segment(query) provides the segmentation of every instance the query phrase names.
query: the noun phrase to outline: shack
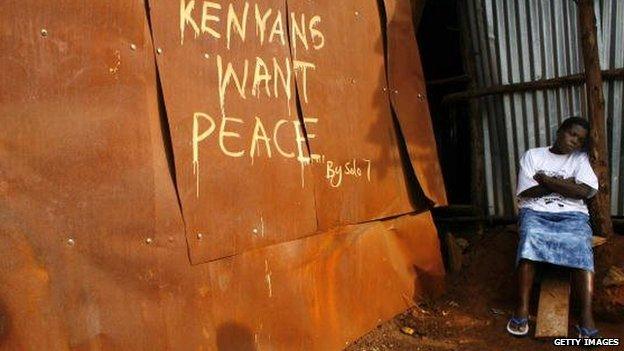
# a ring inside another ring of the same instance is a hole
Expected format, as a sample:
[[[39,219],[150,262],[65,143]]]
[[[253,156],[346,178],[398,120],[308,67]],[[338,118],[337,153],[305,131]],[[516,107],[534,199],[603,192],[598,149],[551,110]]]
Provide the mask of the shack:
[[[474,0],[425,1],[421,0],[188,0],[30,1],[3,0],[0,9],[0,350],[339,350],[407,308],[445,291],[445,271],[460,273],[462,252],[446,229],[453,225],[468,227],[477,238],[487,223],[513,223],[517,212],[514,196],[518,159],[527,148],[549,145],[560,122],[573,114],[588,117],[593,125],[591,157],[600,179],[601,191],[592,209],[598,234],[611,237],[611,218],[620,223],[624,214],[623,146],[624,2],[614,0],[544,1]],[[486,276],[500,281],[489,290],[509,285],[512,267],[496,257],[498,267]],[[624,287],[620,281],[607,303],[617,316]],[[490,345],[501,341],[495,323],[481,341]],[[482,277],[478,264],[466,275]],[[526,349],[526,344],[516,342],[511,349]],[[460,306],[455,300],[443,307]]]

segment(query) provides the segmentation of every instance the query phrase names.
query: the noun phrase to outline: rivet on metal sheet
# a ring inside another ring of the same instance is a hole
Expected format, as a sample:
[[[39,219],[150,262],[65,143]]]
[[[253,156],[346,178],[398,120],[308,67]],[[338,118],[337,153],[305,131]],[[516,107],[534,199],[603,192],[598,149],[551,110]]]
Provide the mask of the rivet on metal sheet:
[[[151,244],[153,243],[153,239],[148,237],[148,239],[147,237],[145,241],[147,244]]]
[[[255,228],[251,231],[255,234],[259,233],[258,232],[258,229]]]
[[[394,90],[393,92],[394,94],[398,94],[398,90]]]
[[[207,53],[205,53],[204,56],[205,59],[209,59],[210,57],[211,56]]]
[[[387,88],[385,87],[382,89],[385,93],[387,90]]]
[[[359,16],[359,12],[357,11],[354,12],[355,16]]]
[[[351,83],[353,84],[357,83],[356,82],[355,78],[351,78]]]
[[[201,233],[197,233],[197,238],[198,240],[202,240],[203,238],[203,234]]]
[[[161,48],[157,48],[156,52],[158,53],[156,54],[160,54],[159,55],[163,53],[163,49]]]
[[[418,93],[417,96],[421,101],[424,100],[424,95],[420,93]]]
[[[75,244],[75,240],[72,238],[68,238],[67,243],[68,246],[74,246]]]
[[[135,51],[137,48],[138,47],[134,44],[131,44],[130,46],[131,50]]]
[[[43,37],[47,37],[48,35],[48,31],[46,29],[42,29],[41,32],[41,36]]]

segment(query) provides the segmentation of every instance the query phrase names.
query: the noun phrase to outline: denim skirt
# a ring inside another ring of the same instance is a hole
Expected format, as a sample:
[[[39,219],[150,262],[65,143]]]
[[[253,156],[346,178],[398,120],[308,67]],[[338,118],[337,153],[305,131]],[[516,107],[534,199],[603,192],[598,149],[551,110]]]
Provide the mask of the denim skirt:
[[[558,213],[537,211],[526,208],[522,208],[519,215],[520,233],[516,264],[522,259],[534,261],[551,263],[557,265],[581,269],[593,272],[594,268],[592,245],[592,232],[589,222],[589,216],[581,212],[562,212]]]

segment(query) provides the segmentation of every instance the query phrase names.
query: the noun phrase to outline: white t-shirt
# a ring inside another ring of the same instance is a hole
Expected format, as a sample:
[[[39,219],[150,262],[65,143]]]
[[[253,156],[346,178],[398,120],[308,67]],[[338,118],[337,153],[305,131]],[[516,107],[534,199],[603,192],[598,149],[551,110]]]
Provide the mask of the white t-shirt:
[[[551,147],[542,147],[527,150],[520,159],[520,169],[518,173],[518,180],[516,193],[518,197],[518,208],[529,208],[536,211],[551,212],[561,212],[578,211],[588,214],[587,207],[584,200],[568,198],[557,193],[553,193],[539,198],[527,198],[518,196],[522,192],[539,184],[533,178],[533,176],[540,171],[551,177],[564,178],[575,178],[576,183],[581,184],[586,184],[594,190],[591,195],[592,197],[597,192],[598,186],[598,179],[591,166],[586,152],[577,151],[572,153],[561,155],[553,153],[549,150]]]

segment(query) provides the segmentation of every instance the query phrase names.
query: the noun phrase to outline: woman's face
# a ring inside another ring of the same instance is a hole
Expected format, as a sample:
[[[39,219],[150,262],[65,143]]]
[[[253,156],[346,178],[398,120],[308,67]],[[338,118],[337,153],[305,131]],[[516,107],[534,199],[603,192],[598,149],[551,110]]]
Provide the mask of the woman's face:
[[[579,125],[574,124],[569,128],[560,131],[557,134],[556,146],[559,151],[565,154],[581,149],[585,144],[586,139],[588,134],[586,129]]]

